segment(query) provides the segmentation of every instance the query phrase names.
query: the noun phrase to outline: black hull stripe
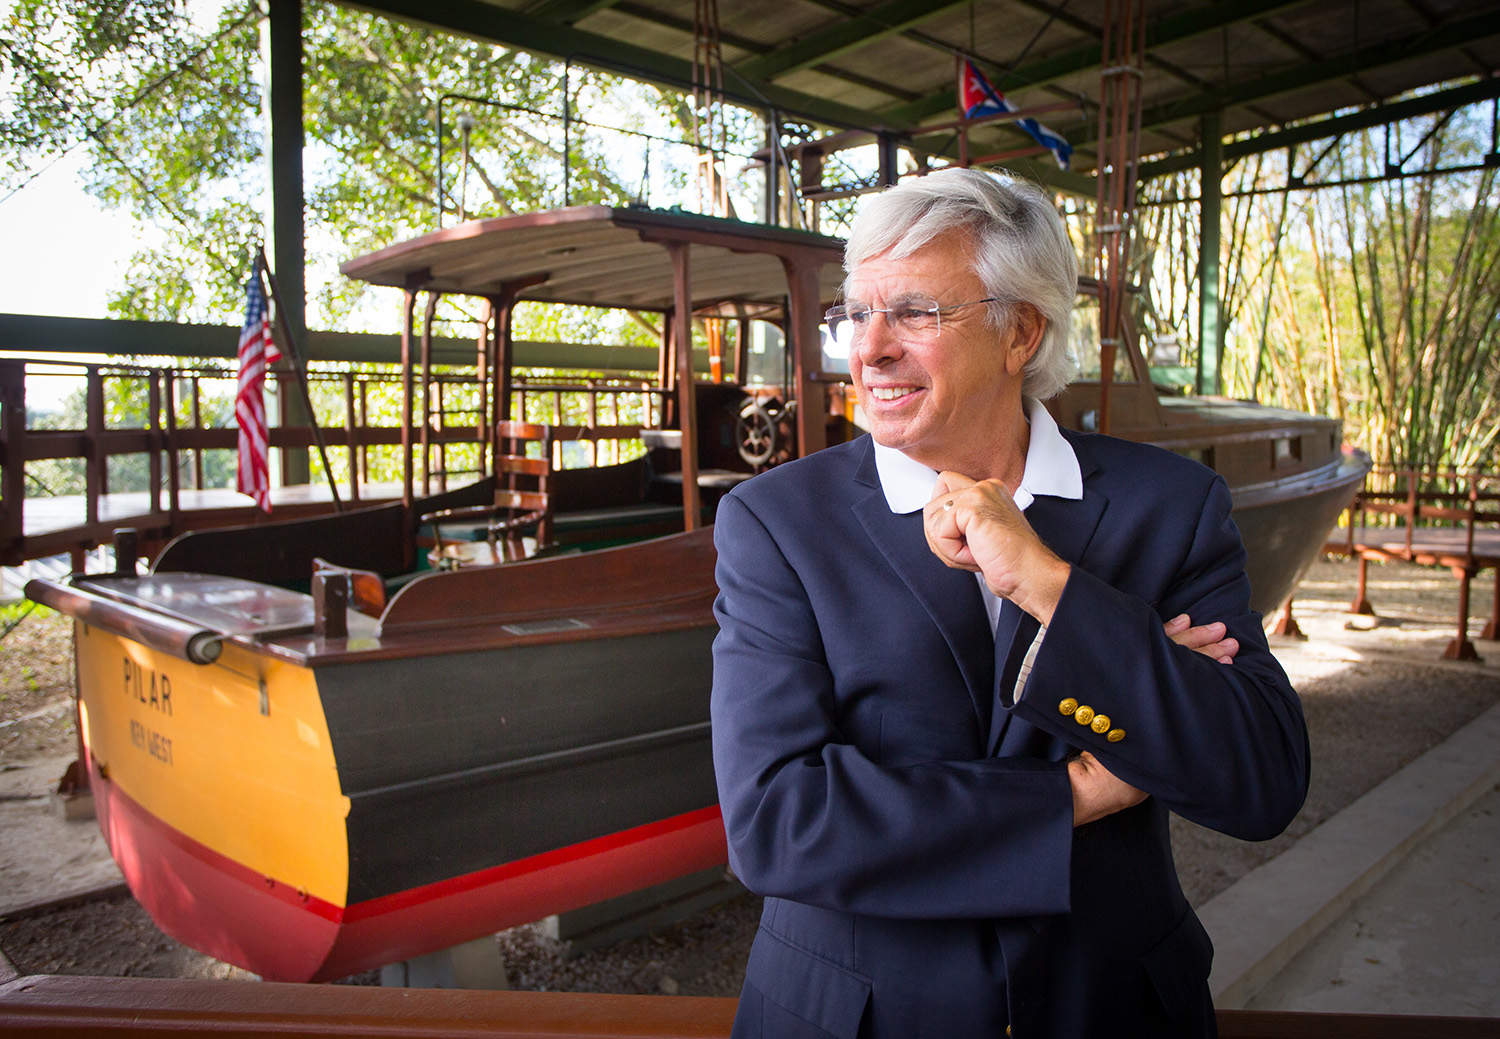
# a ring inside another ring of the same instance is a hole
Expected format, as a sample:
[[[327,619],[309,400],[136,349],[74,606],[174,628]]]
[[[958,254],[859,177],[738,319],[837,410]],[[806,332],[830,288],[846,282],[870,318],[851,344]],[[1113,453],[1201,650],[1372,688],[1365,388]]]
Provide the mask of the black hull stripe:
[[[351,794],[351,802],[373,804],[387,798],[404,797],[418,790],[435,794],[481,782],[499,782],[546,771],[585,765],[606,758],[647,752],[692,740],[707,738],[711,722],[703,721],[666,730],[604,741],[581,747],[535,755],[530,757],[457,771],[443,775],[388,785]]]

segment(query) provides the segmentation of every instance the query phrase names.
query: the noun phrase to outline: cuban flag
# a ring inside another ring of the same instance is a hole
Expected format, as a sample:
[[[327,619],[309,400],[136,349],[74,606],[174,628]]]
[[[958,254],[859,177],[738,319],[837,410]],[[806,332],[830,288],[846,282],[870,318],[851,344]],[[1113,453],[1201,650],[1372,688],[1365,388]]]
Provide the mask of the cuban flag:
[[[959,86],[960,108],[965,118],[973,119],[979,116],[1009,113],[1018,110],[987,80],[970,59],[965,58]],[[1040,124],[1033,118],[1027,117],[1014,121],[1039,143],[1049,149],[1062,169],[1068,169],[1073,146],[1058,133]]]

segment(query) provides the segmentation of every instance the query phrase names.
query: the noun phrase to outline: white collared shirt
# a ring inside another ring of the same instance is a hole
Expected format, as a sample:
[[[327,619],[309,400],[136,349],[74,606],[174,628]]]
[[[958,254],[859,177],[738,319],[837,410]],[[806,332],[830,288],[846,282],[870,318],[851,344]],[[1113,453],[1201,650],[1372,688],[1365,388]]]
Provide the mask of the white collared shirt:
[[[1024,512],[1039,494],[1079,501],[1083,496],[1081,470],[1074,449],[1061,434],[1055,421],[1040,402],[1026,398],[1024,404],[1030,427],[1030,437],[1022,480],[1013,497],[1018,508]],[[874,448],[877,471],[887,502],[893,513],[905,514],[921,510],[932,498],[938,473],[895,449],[875,443]],[[976,575],[993,630],[998,623],[1001,606],[999,598],[992,593],[980,574]]]

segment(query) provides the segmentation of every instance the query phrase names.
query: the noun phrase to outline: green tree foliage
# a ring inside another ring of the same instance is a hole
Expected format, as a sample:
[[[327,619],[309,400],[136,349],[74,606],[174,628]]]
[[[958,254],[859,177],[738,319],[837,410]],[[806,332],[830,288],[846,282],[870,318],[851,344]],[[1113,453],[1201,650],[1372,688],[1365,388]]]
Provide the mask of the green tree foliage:
[[[688,142],[694,113],[683,98],[584,69],[311,0],[304,5],[305,167],[311,323],[329,328],[369,322],[359,307],[363,289],[336,274],[342,260],[439,226],[438,111],[442,107],[442,218],[448,221],[592,202],[668,205],[680,202],[694,174],[696,151]],[[4,155],[4,190],[15,189],[60,152],[86,148],[87,189],[108,205],[124,207],[163,236],[139,252],[109,306],[117,317],[233,322],[241,311],[249,248],[260,236],[260,201],[265,191],[261,107],[260,8],[251,0],[230,2],[211,28],[195,23],[186,0],[14,0],[10,20],[0,28],[0,149]],[[742,155],[757,132],[750,114],[733,111],[720,121]],[[579,125],[585,121],[619,125],[637,136]],[[564,97],[573,125],[563,134]]]
[[[1330,149],[1318,143],[1302,151],[1246,159],[1226,173],[1221,252],[1225,391],[1231,395],[1337,416],[1345,421],[1345,438],[1368,450],[1379,465],[1415,469],[1470,468],[1491,464],[1500,430],[1500,207],[1495,206],[1495,169],[1481,168],[1490,132],[1484,112],[1421,119],[1349,136]],[[1141,322],[1148,339],[1175,336],[1195,355],[1198,240],[1195,212],[1196,174],[1185,174],[1144,185],[1142,276],[1149,283]],[[1421,176],[1383,178],[1391,155],[1408,157],[1405,168]],[[1284,192],[1290,170],[1326,188]]]
[[[9,21],[0,31],[0,67],[5,94],[0,103],[0,139],[8,188],[16,188],[59,153],[85,148],[85,188],[107,205],[127,208],[141,223],[159,225],[166,234],[163,246],[134,256],[126,285],[114,298],[110,308],[121,316],[190,319],[231,312],[241,305],[246,249],[256,226],[250,201],[259,191],[259,137],[252,119],[260,98],[252,75],[257,47],[259,12],[249,4],[234,5],[211,35],[196,30],[183,3],[170,0],[14,0]]]

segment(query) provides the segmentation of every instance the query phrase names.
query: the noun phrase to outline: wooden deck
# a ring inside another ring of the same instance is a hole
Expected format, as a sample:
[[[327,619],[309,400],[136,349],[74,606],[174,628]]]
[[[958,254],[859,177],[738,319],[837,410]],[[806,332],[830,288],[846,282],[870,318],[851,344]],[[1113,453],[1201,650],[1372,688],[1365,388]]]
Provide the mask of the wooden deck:
[[[431,1037],[467,1036],[476,1039],[608,1039],[721,1039],[728,1036],[738,1000],[731,998],[384,988],[167,979],[42,976],[7,978],[0,972],[0,1030],[11,1036],[118,1035],[176,1032],[248,1037],[358,1036]],[[1500,1039],[1500,1019],[1333,1014],[1221,1010],[1216,1014],[1222,1039]]]
[[[1352,528],[1340,526],[1328,542],[1328,551],[1351,555],[1350,546],[1372,558],[1402,559],[1427,565],[1448,566],[1473,566],[1483,569],[1500,565],[1500,528],[1475,528],[1471,533],[1463,528],[1410,528],[1405,525],[1381,527],[1358,525]]]
[[[1345,521],[1324,549],[1359,559],[1359,586],[1350,612],[1371,615],[1375,612],[1366,594],[1368,561],[1400,560],[1448,568],[1461,584],[1455,636],[1443,653],[1445,658],[1476,661],[1480,658],[1468,635],[1471,581],[1484,569],[1500,569],[1500,493],[1495,492],[1496,476],[1482,472],[1466,473],[1387,469],[1373,471],[1347,511]],[[1495,640],[1500,619],[1500,581],[1497,577],[1492,614],[1480,637]],[[1287,610],[1277,630],[1287,634],[1295,625]],[[1389,525],[1370,525],[1370,516],[1390,516]]]
[[[272,513],[260,513],[248,497],[230,488],[179,491],[178,511],[185,513],[212,512],[245,513],[244,522],[254,522],[258,516],[267,519],[285,518],[289,510],[329,510],[333,508],[331,493],[326,484],[272,488]],[[26,537],[54,535],[88,525],[86,496],[81,495],[27,499],[23,528]],[[120,526],[150,519],[169,512],[164,493],[157,502],[147,491],[100,495],[97,522]],[[359,502],[349,503],[347,486],[340,493],[345,507],[381,503],[401,499],[402,489],[398,482],[362,486]]]
[[[69,553],[77,558],[95,546],[111,543],[116,528],[136,528],[143,547],[159,546],[184,531],[329,514],[335,510],[333,495],[326,484],[272,488],[272,512],[259,511],[252,499],[229,488],[178,491],[174,500],[167,493],[131,492],[98,495],[95,514],[90,516],[90,500],[84,495],[27,498],[23,506],[21,539],[7,547],[12,558],[0,561],[11,565],[26,559]],[[362,484],[359,498],[351,502],[347,485],[340,487],[340,500],[345,510],[402,499],[400,483]]]
[[[1443,653],[1445,658],[1463,660],[1481,660],[1468,634],[1471,582],[1484,569],[1496,570],[1495,592],[1489,620],[1481,633],[1482,639],[1495,640],[1500,629],[1500,527],[1469,526],[1440,528],[1412,527],[1408,524],[1380,527],[1359,525],[1339,527],[1324,547],[1328,553],[1347,555],[1357,559],[1360,564],[1358,590],[1349,610],[1356,614],[1375,615],[1375,609],[1367,594],[1367,568],[1370,561],[1400,560],[1450,569],[1460,582],[1460,597],[1455,636]]]

